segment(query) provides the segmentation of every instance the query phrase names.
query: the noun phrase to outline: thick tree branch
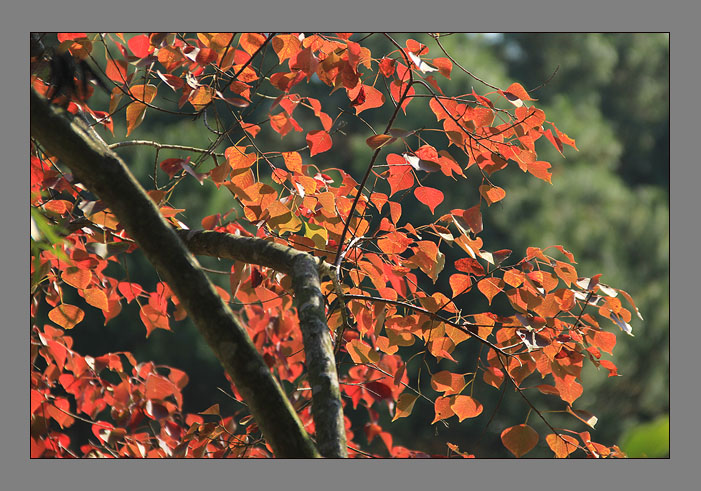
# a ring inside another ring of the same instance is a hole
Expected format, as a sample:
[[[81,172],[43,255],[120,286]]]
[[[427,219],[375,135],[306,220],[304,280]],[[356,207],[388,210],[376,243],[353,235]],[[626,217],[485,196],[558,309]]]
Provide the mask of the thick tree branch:
[[[51,104],[31,88],[30,98],[31,134],[47,151],[56,156],[71,169],[77,178],[106,203],[160,274],[168,283],[236,385],[277,457],[316,457],[320,455],[300,422],[287,398],[248,336],[244,327],[240,325],[175,232],[167,223],[120,158],[93,137],[79,118],[73,118],[65,111]],[[321,307],[308,302],[302,304],[304,313]]]
[[[232,259],[268,267],[291,276],[305,350],[306,363],[312,394],[312,413],[315,424],[317,445],[321,454],[326,457],[347,457],[343,411],[333,349],[324,309],[324,299],[320,287],[319,260],[303,251],[255,237],[240,237],[229,234],[211,231],[195,231],[181,230],[177,233],[193,254]]]

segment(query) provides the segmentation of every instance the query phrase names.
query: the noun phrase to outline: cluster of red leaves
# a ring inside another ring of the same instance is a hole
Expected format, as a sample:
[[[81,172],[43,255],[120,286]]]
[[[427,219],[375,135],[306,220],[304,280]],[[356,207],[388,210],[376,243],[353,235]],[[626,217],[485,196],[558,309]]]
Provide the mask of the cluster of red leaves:
[[[367,446],[379,436],[385,448],[377,454],[404,457],[429,455],[393,444],[389,428],[380,426],[379,408],[385,404],[395,420],[410,415],[417,400],[434,404],[434,423],[457,416],[459,422],[482,414],[479,392],[511,383],[518,391],[536,390],[560,400],[575,419],[593,428],[596,417],[572,406],[583,392],[580,375],[585,359],[617,376],[616,366],[600,354],[611,353],[617,337],[600,326],[594,312],[630,333],[631,312],[621,305],[619,293],[637,310],[628,294],[577,274],[573,254],[555,245],[564,261],[531,247],[525,258],[507,264],[511,250],[488,251],[483,248],[481,207],[503,200],[507,193],[490,179],[510,163],[542,180],[551,182],[550,163],[538,161],[534,143],[543,135],[562,153],[563,144],[576,148],[574,141],[545,119],[543,111],[524,103],[533,100],[519,83],[489,94],[445,96],[432,72],[450,78],[453,63],[447,57],[428,57],[428,47],[414,40],[379,58],[346,35],[257,34],[199,33],[192,40],[170,34],[111,36],[119,58],[110,53],[103,73],[114,85],[107,112],[94,111],[83,101],[72,101],[69,110],[84,109],[112,131],[112,115],[126,97],[127,136],[136,129],[162,92],[175,92],[180,109],[188,105],[200,113],[219,100],[238,112],[260,102],[257,91],[263,83],[280,94],[269,104],[267,125],[282,138],[291,132],[306,132],[307,151],[261,152],[253,142],[264,125],[239,118],[248,142],[228,147],[225,161],[206,172],[192,168],[188,159],[166,159],[159,165],[172,182],[190,175],[229,189],[238,204],[238,220],[224,221],[232,212],[203,218],[202,227],[232,234],[256,236],[298,248],[331,262],[342,257],[343,300],[328,280],[321,285],[331,304],[337,301],[352,320],[346,331],[340,309],[328,310],[329,328],[344,335],[340,351],[353,365],[340,374],[344,404],[367,409],[368,420],[362,429]],[[183,372],[136,361],[130,353],[114,353],[95,358],[75,353],[64,331],[80,324],[89,305],[102,311],[106,323],[121,313],[122,302],[137,302],[147,336],[155,329],[170,329],[170,319],[182,320],[187,314],[166,284],[159,283],[155,292],[105,273],[107,265],[136,247],[104,204],[83,199],[70,175],[59,173],[51,157],[31,157],[32,203],[48,220],[70,226],[61,254],[43,249],[32,261],[32,320],[42,302],[50,305],[49,318],[56,325],[32,326],[32,456],[70,456],[68,437],[51,425],[52,419],[63,430],[80,418],[90,421],[99,444],[80,445],[81,455],[148,457],[261,456],[271,455],[250,417],[222,416],[216,406],[196,415],[183,415],[181,391],[188,379]],[[231,269],[229,290],[218,289],[225,301],[243,304],[240,313],[257,348],[274,374],[296,387],[290,396],[306,429],[313,434],[300,328],[291,300],[289,278],[258,266],[235,263]],[[404,147],[399,153],[386,152],[383,165],[375,164],[374,183],[360,183],[341,168],[319,168],[308,159],[333,148],[333,120],[318,99],[294,93],[295,86],[313,78],[345,94],[355,114],[390,104],[406,113],[407,105],[428,102],[448,145],[463,157],[427,144],[413,132],[391,127],[366,139],[376,156],[391,145]],[[449,179],[462,179],[475,163],[481,178],[480,201],[467,209],[453,209],[420,226],[401,220],[407,190],[434,214],[444,200],[443,191],[421,184],[427,174],[439,172]],[[475,338],[490,346],[473,373],[443,369],[429,375],[434,396],[409,385],[410,350],[455,363],[458,345]],[[562,430],[544,437],[556,457],[565,457],[580,448],[589,457],[620,456],[620,450],[592,442],[587,431]],[[505,447],[518,457],[533,449],[540,437],[534,429],[522,423],[505,429],[500,436]],[[498,316],[488,312],[466,313],[459,308],[461,296],[480,292],[490,305],[497,296],[506,296],[514,315]],[[62,47],[83,58],[92,50],[94,36],[58,34]],[[420,287],[422,274],[434,283],[445,270],[452,292],[426,292]],[[271,48],[280,60],[276,71],[263,73],[255,57]],[[165,204],[163,188],[148,192],[175,226],[180,211]],[[296,109],[311,111],[322,127],[304,129],[294,116]],[[350,424],[346,417],[350,455],[365,455]],[[63,302],[64,288],[74,288],[85,301],[83,307]],[[456,245],[465,255],[446,269],[444,249]],[[497,107],[489,95],[512,104],[512,112]],[[45,93],[48,87],[35,76],[33,86]],[[447,442],[453,455],[472,456]],[[415,98],[417,88],[425,88],[430,98]],[[160,432],[149,431],[148,420],[158,421]],[[116,375],[120,383],[107,382],[107,371]],[[227,74],[224,86],[212,73]],[[258,166],[269,167],[268,179]]]

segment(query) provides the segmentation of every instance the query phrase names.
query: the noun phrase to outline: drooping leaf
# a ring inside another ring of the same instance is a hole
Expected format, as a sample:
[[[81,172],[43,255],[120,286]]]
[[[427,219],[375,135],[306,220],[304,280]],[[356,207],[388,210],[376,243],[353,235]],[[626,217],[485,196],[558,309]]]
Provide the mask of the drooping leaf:
[[[578,448],[578,442],[574,437],[567,435],[559,435],[552,433],[546,436],[546,441],[548,445],[554,453],[557,458],[565,458]]]
[[[467,418],[473,418],[479,416],[483,410],[483,406],[481,403],[470,396],[466,395],[456,395],[451,405],[451,408],[458,417],[460,422]]]
[[[503,291],[503,288],[505,285],[504,281],[500,278],[484,278],[477,283],[478,288],[485,296],[487,298],[490,305],[492,300],[499,292]]]
[[[316,130],[308,132],[306,139],[308,144],[310,148],[310,157],[320,153],[324,152],[328,150],[332,147],[333,143],[331,137],[326,131],[322,130]]]
[[[453,373],[447,370],[443,370],[434,374],[431,378],[431,387],[438,392],[443,392],[446,396],[460,393],[465,385],[464,375]]]
[[[413,189],[415,196],[419,201],[428,206],[432,213],[434,213],[437,206],[443,202],[444,196],[440,190],[424,186]]]
[[[518,458],[531,451],[536,445],[539,439],[538,433],[532,428],[525,424],[520,424],[505,429],[501,434],[501,439],[505,447]]]
[[[503,189],[497,186],[486,185],[482,185],[478,188],[480,193],[484,198],[488,205],[488,206],[501,200],[505,197],[506,193]]]

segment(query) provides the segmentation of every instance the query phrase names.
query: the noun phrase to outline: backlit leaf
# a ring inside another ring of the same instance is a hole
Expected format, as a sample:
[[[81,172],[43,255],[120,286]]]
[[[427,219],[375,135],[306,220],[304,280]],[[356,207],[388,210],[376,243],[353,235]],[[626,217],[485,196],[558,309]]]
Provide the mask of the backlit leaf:
[[[431,212],[434,213],[437,206],[442,203],[444,198],[444,194],[439,190],[429,187],[423,186],[414,189],[414,193],[416,198],[431,209]]]
[[[481,403],[470,396],[466,395],[457,395],[451,404],[451,408],[458,417],[460,422],[467,418],[473,418],[479,416],[483,410],[483,406]]]
[[[62,304],[49,311],[48,315],[49,319],[65,329],[71,329],[83,320],[84,316],[83,310],[76,306],[68,304]]]
[[[506,195],[505,191],[501,188],[497,186],[483,185],[479,186],[479,191],[486,201],[488,205],[495,203],[503,199]]]
[[[72,266],[62,272],[61,277],[63,281],[79,290],[86,288],[90,283],[92,276],[92,272],[87,269],[82,269]]]
[[[546,437],[546,441],[548,445],[554,453],[557,458],[565,458],[578,448],[578,442],[574,437],[567,435],[548,434]]]
[[[552,184],[551,180],[552,174],[548,170],[551,166],[551,164],[547,162],[541,161],[535,161],[527,164],[527,169],[529,173],[540,179]]]
[[[451,289],[453,297],[457,297],[457,296],[466,292],[470,290],[472,284],[471,277],[468,275],[457,273],[449,277],[449,282]]]
[[[504,281],[500,278],[485,278],[480,280],[477,285],[479,290],[483,293],[488,300],[488,302],[491,306],[492,299],[500,292],[503,291],[503,288],[505,285]]]
[[[524,455],[533,449],[536,445],[539,439],[538,433],[532,428],[525,424],[519,424],[506,429],[501,433],[501,439],[505,447],[518,458]]]
[[[149,304],[144,304],[140,310],[140,318],[146,328],[147,333],[147,337],[156,329],[170,330],[168,317]]]
[[[431,387],[438,392],[443,392],[447,395],[459,394],[465,385],[464,375],[453,373],[447,370],[443,370],[434,374],[431,378]]]
[[[406,417],[410,415],[413,409],[415,403],[419,396],[418,394],[414,394],[406,392],[400,395],[397,401],[395,413],[392,422],[399,418]]]
[[[326,131],[322,130],[315,130],[309,132],[306,137],[306,140],[310,148],[310,157],[320,153],[324,152],[328,150],[332,147],[332,140],[330,136]]]
[[[451,397],[438,397],[435,401],[434,405],[435,415],[434,419],[431,424],[433,424],[441,420],[446,419],[455,415],[454,411],[451,407]]]
[[[379,362],[380,358],[380,353],[376,351],[370,346],[361,340],[359,339],[354,339],[347,343],[346,344],[346,349],[350,355],[354,363],[358,364],[367,363],[371,363],[375,364]]]

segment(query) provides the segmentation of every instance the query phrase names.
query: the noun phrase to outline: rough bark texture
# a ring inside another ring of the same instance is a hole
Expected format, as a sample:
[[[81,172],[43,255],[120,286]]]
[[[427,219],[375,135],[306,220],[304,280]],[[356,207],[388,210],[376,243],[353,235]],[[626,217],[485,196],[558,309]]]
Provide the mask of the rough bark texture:
[[[317,449],[302,426],[290,403],[243,328],[217,293],[190,253],[118,156],[93,137],[82,122],[55,106],[31,89],[30,100],[31,122],[31,135],[50,153],[58,157],[84,185],[99,196],[108,206],[133,239],[137,241],[148,259],[170,286],[188,312],[198,329],[233,380],[276,456],[286,458],[307,458],[320,456]]]
[[[312,414],[315,422],[317,446],[323,457],[347,457],[344,420],[332,343],[324,311],[324,299],[320,289],[319,268],[318,260],[306,253],[290,247],[253,237],[239,237],[228,234],[210,231],[188,231],[182,230],[178,233],[192,253],[236,260],[265,266],[290,275],[294,292],[305,349],[306,364],[312,393]]]

